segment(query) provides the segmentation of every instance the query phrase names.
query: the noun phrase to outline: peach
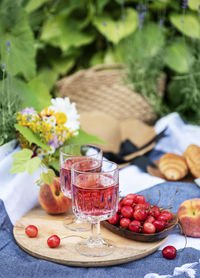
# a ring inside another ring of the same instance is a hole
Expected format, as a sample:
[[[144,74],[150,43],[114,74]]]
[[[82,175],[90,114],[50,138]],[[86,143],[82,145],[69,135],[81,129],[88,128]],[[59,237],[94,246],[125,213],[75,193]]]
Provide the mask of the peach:
[[[187,200],[182,203],[179,208],[177,214],[178,218],[183,230],[184,234],[191,237],[200,237],[200,200],[199,198],[195,198],[193,199]]]
[[[44,210],[45,210],[50,214],[60,214],[66,212],[71,206],[71,199],[68,198],[62,193],[60,185],[60,179],[59,177],[55,177],[52,185],[46,184],[42,185],[39,192],[39,200],[40,204]]]

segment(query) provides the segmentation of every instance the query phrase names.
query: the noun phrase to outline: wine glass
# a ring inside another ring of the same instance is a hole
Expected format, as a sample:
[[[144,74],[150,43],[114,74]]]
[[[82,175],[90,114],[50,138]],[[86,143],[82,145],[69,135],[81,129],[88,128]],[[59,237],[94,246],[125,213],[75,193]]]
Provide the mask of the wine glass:
[[[61,185],[61,189],[64,195],[71,199],[71,168],[74,162],[80,162],[89,158],[93,158],[102,161],[103,152],[100,148],[94,145],[86,144],[70,144],[72,145],[67,145],[60,148],[60,171]],[[90,229],[90,227],[87,222],[83,222],[78,219],[75,215],[71,215],[66,217],[63,223],[65,227],[73,231],[77,231],[79,232],[86,231]],[[92,160],[88,160],[88,164],[84,164],[86,168],[83,170],[87,171],[88,168],[91,171],[100,171],[101,165],[93,163]]]
[[[118,207],[119,183],[119,172],[118,165],[112,162],[103,160],[102,165],[101,171],[99,172],[84,171],[85,166],[84,164],[88,165],[88,161],[75,162],[72,166],[72,208],[75,215],[80,219],[91,223],[91,236],[86,240],[84,240],[76,244],[76,249],[79,253],[83,255],[95,257],[103,256],[113,253],[114,247],[110,242],[106,240],[101,238],[100,225],[100,221],[108,219],[114,216],[117,211]]]

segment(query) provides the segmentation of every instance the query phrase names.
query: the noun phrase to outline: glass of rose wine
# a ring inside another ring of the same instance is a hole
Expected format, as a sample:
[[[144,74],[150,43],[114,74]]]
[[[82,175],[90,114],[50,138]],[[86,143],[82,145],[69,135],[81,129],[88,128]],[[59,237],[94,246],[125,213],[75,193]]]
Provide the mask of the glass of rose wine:
[[[99,164],[99,160],[101,163],[103,154],[101,149],[95,145],[85,144],[70,144],[72,145],[63,146],[60,150],[60,167],[61,189],[63,193],[66,197],[71,198],[71,168],[74,162],[80,162],[84,160],[88,161],[83,166],[82,170],[87,171],[100,171],[101,167],[101,164]],[[83,222],[78,219],[75,215],[70,215],[65,218],[64,223],[65,227],[73,231],[77,231],[79,232],[86,231],[90,229],[90,227],[87,222]],[[94,161],[91,159],[95,159]],[[98,164],[97,162],[98,159]]]
[[[102,221],[111,218],[117,212],[118,206],[119,184],[119,174],[118,165],[112,162],[106,161],[103,160],[101,170],[100,172],[84,171],[84,163],[88,166],[88,162],[86,159],[85,161],[77,162],[72,165],[72,208],[75,215],[83,221],[91,222],[91,236],[86,240],[84,240],[76,244],[76,250],[83,255],[95,257],[103,256],[111,254],[114,250],[114,246],[107,240],[101,238],[100,225],[100,221]]]

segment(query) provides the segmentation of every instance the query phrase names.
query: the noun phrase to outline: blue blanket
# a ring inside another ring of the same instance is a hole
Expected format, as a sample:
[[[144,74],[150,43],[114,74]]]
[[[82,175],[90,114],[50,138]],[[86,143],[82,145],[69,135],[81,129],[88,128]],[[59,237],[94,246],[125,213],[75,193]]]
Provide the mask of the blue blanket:
[[[77,277],[92,278],[122,277],[131,278],[155,278],[160,277],[165,278],[174,277],[181,278],[179,277],[200,278],[200,251],[192,248],[186,248],[182,251],[177,253],[177,257],[173,260],[167,260],[162,257],[161,251],[157,251],[153,254],[145,258],[129,263],[111,267],[91,268],[70,267],[35,258],[22,251],[15,242],[12,232],[12,226],[2,201],[0,199],[0,278],[30,278],[43,278],[48,277],[57,278],[68,277],[73,278]],[[173,206],[172,211],[177,212],[178,207],[184,200],[194,198],[200,198],[200,190],[194,183],[180,183],[164,182],[140,193],[150,197],[150,203],[157,203],[159,196],[159,191],[160,189],[161,196],[159,206],[165,207],[169,204],[170,200],[178,188],[178,191],[172,203]]]

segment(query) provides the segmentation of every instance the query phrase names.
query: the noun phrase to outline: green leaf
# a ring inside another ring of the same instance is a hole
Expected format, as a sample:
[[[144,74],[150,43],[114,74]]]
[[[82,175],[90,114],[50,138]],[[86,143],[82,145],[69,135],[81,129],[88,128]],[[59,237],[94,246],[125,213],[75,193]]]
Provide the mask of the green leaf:
[[[37,157],[32,158],[31,160],[27,161],[27,168],[28,172],[30,175],[36,171],[41,163],[41,160]]]
[[[61,57],[59,58],[50,60],[50,62],[55,72],[56,72],[62,75],[66,74],[74,65],[76,61],[74,57]]]
[[[99,16],[94,18],[93,23],[98,30],[110,41],[116,44],[122,39],[126,37],[135,31],[138,25],[138,16],[137,12],[133,9],[130,8],[125,10],[125,19],[113,20],[109,15],[105,15]]]
[[[187,14],[183,15],[177,14],[173,14],[171,15],[170,16],[170,20],[173,25],[182,33],[187,36],[197,38],[199,39],[200,37],[200,26],[197,15],[191,14]]]
[[[13,156],[14,159],[12,167],[10,171],[10,173],[18,173],[23,172],[27,169],[30,175],[37,170],[41,162],[41,160],[37,157],[32,158],[30,157],[34,154],[33,153],[31,150],[27,149],[24,149],[20,151],[15,153]]]
[[[177,72],[182,74],[183,73],[189,72],[194,60],[194,58],[192,55],[190,50],[184,42],[180,40],[178,40],[166,48],[165,63],[166,63],[168,67]]]
[[[135,59],[136,60],[143,60],[147,57],[152,56],[152,57],[156,55],[164,46],[165,42],[165,37],[164,32],[157,24],[150,22],[149,21],[148,25],[145,25],[142,31],[138,30],[130,36],[119,42],[119,44],[115,46],[114,52],[118,62],[123,63],[127,63],[127,61]]]
[[[30,129],[26,127],[22,126],[18,124],[15,124],[16,131],[17,129],[27,140],[30,144],[34,143],[35,144],[43,149],[48,150],[50,150],[50,148],[48,144],[43,143],[37,135]]]
[[[82,31],[78,29],[76,24],[77,22],[68,18],[67,18],[65,14],[60,14],[57,16],[51,17],[50,19],[46,21],[42,29],[41,37],[41,40],[46,42],[53,46],[61,48],[63,52],[64,51],[68,50],[71,46],[77,47],[91,43],[94,39],[94,36],[90,34],[82,32]]]
[[[51,0],[30,0],[25,7],[26,12],[30,13],[38,9],[39,8],[45,3],[49,2]]]
[[[27,15],[22,8],[18,7],[17,1],[5,0],[1,2],[0,9],[0,31],[2,55],[2,61],[7,62],[7,69],[9,73],[13,75],[22,74],[26,80],[30,80],[35,76],[36,70],[35,57],[36,51],[34,47],[34,36],[32,31],[30,27]],[[11,50],[9,54],[6,50],[6,41],[10,41],[11,45],[10,48]]]
[[[94,135],[86,133],[86,132],[81,129],[79,129],[79,135],[75,137],[71,137],[67,142],[66,140],[66,145],[71,144],[93,144],[91,143],[96,144],[107,144],[106,142]]]
[[[43,182],[41,183],[52,185],[53,183],[54,178],[56,177],[55,173],[52,169],[48,169],[48,171],[46,172],[41,172],[40,177],[40,182]]]
[[[19,95],[22,101],[21,106],[20,108],[22,109],[26,107],[33,107],[37,110],[41,109],[40,108],[39,99],[36,98],[35,93],[26,85],[28,84],[18,79],[11,76],[9,78],[9,89],[11,93],[12,91]]]
[[[51,96],[47,87],[40,79],[41,78],[36,77],[28,83],[28,87],[33,91],[35,96],[38,100],[39,104],[38,106],[39,110],[41,110],[47,106],[49,106],[51,103]]]
[[[96,1],[97,11],[98,13],[102,13],[103,10],[106,5],[108,4],[109,0],[98,0]]]
[[[200,4],[200,0],[189,0],[188,3],[189,8],[193,10],[197,10],[198,12]]]
[[[38,78],[45,84],[49,91],[51,91],[53,87],[54,87],[56,82],[58,78],[58,73],[56,71],[52,70],[49,68],[42,68],[38,73]]]

